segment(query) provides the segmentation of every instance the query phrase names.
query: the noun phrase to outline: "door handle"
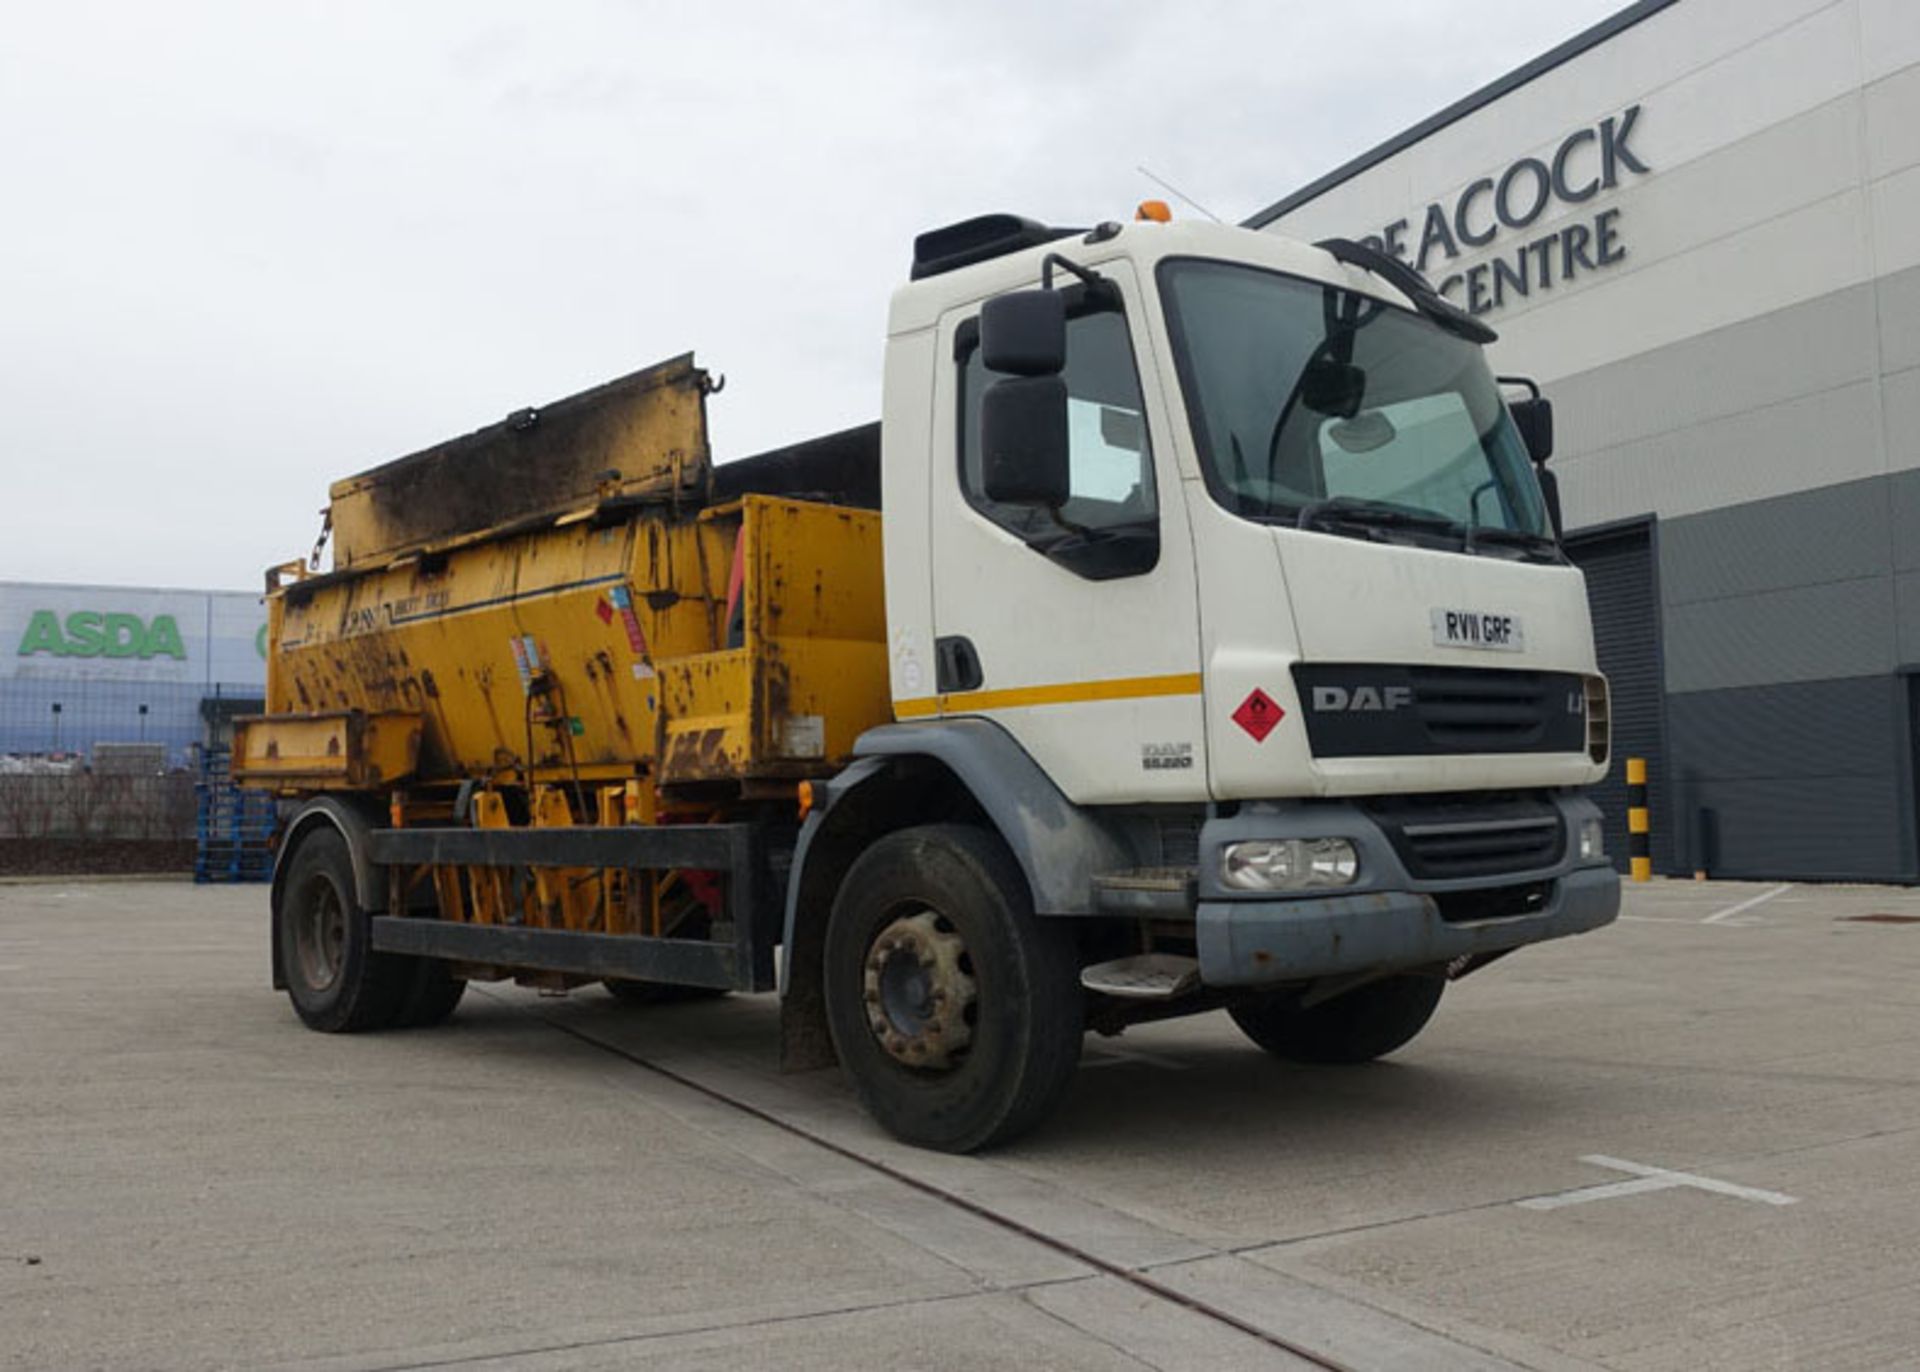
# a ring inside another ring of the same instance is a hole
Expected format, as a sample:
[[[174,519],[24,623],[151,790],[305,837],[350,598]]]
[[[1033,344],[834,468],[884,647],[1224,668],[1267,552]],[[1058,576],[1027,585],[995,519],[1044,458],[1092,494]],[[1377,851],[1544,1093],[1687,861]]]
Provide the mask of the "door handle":
[[[985,681],[978,653],[969,639],[961,635],[949,635],[935,639],[936,671],[936,689],[941,694],[978,689]]]

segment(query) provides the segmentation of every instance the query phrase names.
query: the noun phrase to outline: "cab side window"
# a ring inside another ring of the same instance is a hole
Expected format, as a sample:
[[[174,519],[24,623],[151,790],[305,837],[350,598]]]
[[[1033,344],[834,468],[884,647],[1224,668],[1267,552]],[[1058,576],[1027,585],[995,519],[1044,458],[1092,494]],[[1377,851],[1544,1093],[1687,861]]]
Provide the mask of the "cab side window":
[[[1137,575],[1153,569],[1158,557],[1158,516],[1151,451],[1140,388],[1125,318],[1116,308],[1100,308],[1076,313],[1070,308],[1067,330],[1067,364],[1062,376],[1067,388],[1071,494],[1056,510],[991,501],[984,493],[978,436],[982,393],[998,376],[981,361],[976,324],[968,320],[955,339],[960,368],[960,478],[965,499],[981,515],[1025,541],[1035,551],[1092,580]]]

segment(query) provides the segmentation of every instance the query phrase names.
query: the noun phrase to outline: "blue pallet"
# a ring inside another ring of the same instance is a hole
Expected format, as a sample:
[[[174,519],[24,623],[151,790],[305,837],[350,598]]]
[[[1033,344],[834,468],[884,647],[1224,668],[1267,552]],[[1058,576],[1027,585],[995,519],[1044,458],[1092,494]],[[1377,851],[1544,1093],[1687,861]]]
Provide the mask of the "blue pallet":
[[[273,796],[240,788],[230,778],[228,750],[209,748],[201,750],[200,777],[195,787],[196,804],[194,881],[201,883],[261,882],[271,878],[274,859],[271,841],[278,820]]]

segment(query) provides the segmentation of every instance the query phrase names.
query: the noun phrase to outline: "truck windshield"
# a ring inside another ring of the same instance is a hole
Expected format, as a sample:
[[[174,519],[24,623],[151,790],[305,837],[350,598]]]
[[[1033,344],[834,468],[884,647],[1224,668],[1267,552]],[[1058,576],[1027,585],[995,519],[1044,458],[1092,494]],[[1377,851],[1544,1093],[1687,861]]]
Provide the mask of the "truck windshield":
[[[1543,504],[1525,449],[1478,347],[1415,313],[1351,291],[1247,266],[1197,259],[1173,259],[1161,264],[1160,280],[1191,420],[1210,492],[1229,511],[1263,522],[1470,546],[1474,539],[1550,549]]]

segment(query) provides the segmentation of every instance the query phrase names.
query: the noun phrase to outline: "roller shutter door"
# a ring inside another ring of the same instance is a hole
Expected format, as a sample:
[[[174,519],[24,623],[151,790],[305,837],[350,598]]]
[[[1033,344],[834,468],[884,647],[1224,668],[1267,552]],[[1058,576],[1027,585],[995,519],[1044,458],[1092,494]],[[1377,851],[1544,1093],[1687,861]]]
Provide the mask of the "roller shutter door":
[[[1668,792],[1657,588],[1650,521],[1586,534],[1572,533],[1566,540],[1567,553],[1585,575],[1600,667],[1610,681],[1613,718],[1612,753],[1607,777],[1589,792],[1604,814],[1607,850],[1618,870],[1626,871],[1628,846],[1625,759],[1632,755],[1647,758],[1649,803],[1652,808],[1652,861],[1655,872],[1674,872],[1673,816],[1666,814]]]

